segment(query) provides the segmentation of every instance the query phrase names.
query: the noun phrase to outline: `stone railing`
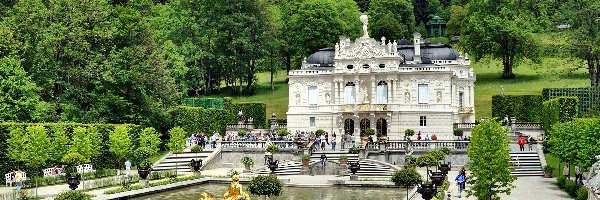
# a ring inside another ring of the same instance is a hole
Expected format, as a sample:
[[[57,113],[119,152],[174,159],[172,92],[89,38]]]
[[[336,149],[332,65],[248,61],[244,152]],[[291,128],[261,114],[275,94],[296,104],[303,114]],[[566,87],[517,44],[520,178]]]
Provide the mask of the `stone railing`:
[[[283,129],[287,129],[287,123],[275,123],[271,125],[271,129],[274,130]]]
[[[459,107],[459,111],[457,112],[462,113],[473,113],[474,108],[472,107]]]
[[[268,143],[265,141],[222,141],[221,144],[221,148],[224,150],[237,150],[241,149],[246,150],[253,149],[255,150],[266,149]],[[277,146],[280,150],[296,150],[298,149],[298,145],[292,141],[272,141],[270,142]]]
[[[543,130],[543,123],[527,122],[516,122],[514,123],[513,123],[515,128],[518,130]]]
[[[447,67],[439,66],[437,67],[400,67],[399,70],[401,72],[405,72],[422,71],[448,71]]]
[[[454,128],[465,129],[471,129],[478,125],[478,123],[454,123]]]
[[[240,123],[238,124],[227,124],[226,126],[226,130],[228,131],[232,131],[245,130],[250,130],[254,129],[254,125],[251,123]]]
[[[456,151],[465,151],[469,145],[469,141],[440,140],[434,141],[412,141],[410,146],[407,148],[407,141],[402,140],[400,141],[388,141],[384,143],[380,143],[376,142],[368,143],[365,147],[367,151],[373,152],[396,151],[401,151],[405,152],[407,149],[411,149],[414,151],[427,151],[431,150],[445,147],[451,150]]]
[[[289,75],[310,75],[327,74],[331,74],[332,72],[332,70],[294,70],[289,72]]]
[[[384,111],[388,110],[388,105],[386,104],[345,104],[347,105],[342,105],[340,108],[341,111]]]

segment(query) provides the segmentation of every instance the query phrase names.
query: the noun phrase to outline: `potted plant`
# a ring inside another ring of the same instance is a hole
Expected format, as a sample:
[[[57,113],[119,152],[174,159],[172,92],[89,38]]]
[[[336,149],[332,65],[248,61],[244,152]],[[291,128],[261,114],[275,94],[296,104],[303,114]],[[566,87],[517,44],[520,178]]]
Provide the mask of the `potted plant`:
[[[312,157],[308,154],[303,154],[301,157],[302,163],[304,167],[308,167],[309,162],[311,158]]]
[[[412,136],[414,135],[415,131],[411,129],[406,129],[404,133],[405,133],[405,135],[406,139],[407,139]]]
[[[437,192],[437,187],[434,187],[434,184],[428,181],[425,181],[427,182],[421,184],[419,188],[418,186],[417,192],[421,194],[423,199],[424,199],[428,200],[433,198],[433,197]]]
[[[279,152],[279,150],[278,146],[274,145],[275,144],[271,144],[267,146],[266,151],[267,152],[271,153],[271,154]]]
[[[376,131],[374,129],[370,128],[368,129],[366,129],[365,132],[367,136],[368,139],[368,136],[372,136],[375,135]]]
[[[427,173],[429,170],[428,168],[432,166],[436,166],[438,164],[436,159],[431,155],[427,154],[426,154],[417,158],[415,164],[419,167],[426,167]],[[428,181],[428,178],[427,179]]]
[[[144,160],[138,164],[138,173],[141,179],[144,180],[147,178],[150,173],[152,163],[148,160],[146,159]]]
[[[359,169],[360,171],[360,164],[357,160],[356,162],[351,162],[350,161],[349,166],[350,171],[354,176]]]
[[[348,157],[346,155],[342,155],[339,157],[339,161],[340,165],[346,165],[347,161],[348,161]]]
[[[407,199],[409,199],[408,197],[408,193],[409,187],[420,183],[422,179],[421,175],[416,171],[413,169],[401,169],[403,170],[396,171],[393,175],[391,179],[391,180],[395,185],[400,186],[406,187],[407,191]]]
[[[245,168],[246,171],[250,171],[250,167],[254,164],[254,160],[250,157],[249,156],[245,156],[241,158],[241,162],[244,164]]]
[[[405,158],[405,166],[407,166],[407,168],[415,169],[416,167],[416,162],[417,158],[413,156],[410,156],[410,155]]]
[[[322,129],[317,129],[319,130],[315,131],[315,135],[318,137],[320,137],[322,135],[327,134],[325,133],[327,132]]]
[[[238,140],[239,140],[246,137],[247,133],[244,129],[240,129],[242,130],[239,130],[237,136],[238,136]]]
[[[352,147],[348,149],[348,153],[351,154],[356,154],[360,153],[360,149],[356,147]]]
[[[193,173],[194,172],[196,172],[200,171],[201,168],[203,164],[201,159],[197,159],[199,160],[192,159],[190,164],[192,168]]]
[[[454,128],[456,129],[453,129],[453,135],[458,137],[463,136],[464,132],[463,129],[458,128]]]
[[[279,129],[278,131],[277,129],[277,134],[280,138],[280,140],[285,140],[285,136],[286,138],[289,134],[290,136],[290,132],[285,129]]]
[[[544,177],[548,178],[552,178],[553,176],[554,167],[550,165],[546,165],[546,167],[545,165],[543,169],[544,173]]]
[[[73,190],[77,189],[79,184],[80,184],[81,176],[77,171],[76,167],[82,163],[85,159],[81,154],[74,152],[72,152],[67,154],[63,157],[61,161],[66,164],[67,164],[67,171],[66,169],[67,177],[67,183],[69,184],[69,188]]]
[[[192,153],[198,153],[202,152],[203,149],[200,147],[202,146],[196,145],[192,147],[191,150]]]
[[[265,200],[267,196],[268,197],[279,196],[282,194],[283,184],[276,176],[257,176],[252,179],[248,185],[247,188],[250,193],[254,195],[265,196]]]

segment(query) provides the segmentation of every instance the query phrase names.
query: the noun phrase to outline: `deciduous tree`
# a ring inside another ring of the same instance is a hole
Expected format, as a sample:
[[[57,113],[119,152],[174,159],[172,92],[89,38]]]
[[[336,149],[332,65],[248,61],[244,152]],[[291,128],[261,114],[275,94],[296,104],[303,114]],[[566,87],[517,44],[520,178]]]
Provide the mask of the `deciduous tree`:
[[[131,144],[131,140],[129,135],[129,131],[127,127],[128,126],[120,125],[121,126],[116,126],[114,130],[109,134],[109,152],[113,153],[121,162],[126,156],[130,155],[130,151],[132,147]]]
[[[370,4],[369,13],[370,16],[369,21],[370,25],[369,26],[370,36],[377,39],[385,37],[389,40],[399,40],[403,38],[411,38],[414,30],[415,22],[415,14],[414,14],[412,1],[408,0],[372,0]]]

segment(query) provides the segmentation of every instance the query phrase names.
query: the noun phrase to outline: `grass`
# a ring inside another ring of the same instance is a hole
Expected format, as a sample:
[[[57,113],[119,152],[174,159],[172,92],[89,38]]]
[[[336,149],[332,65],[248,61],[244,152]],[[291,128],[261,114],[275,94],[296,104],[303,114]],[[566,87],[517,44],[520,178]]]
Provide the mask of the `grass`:
[[[543,88],[582,87],[588,87],[587,73],[586,69],[576,69],[576,66],[582,66],[583,62],[559,58],[543,58],[539,64],[533,63],[525,63],[513,69],[517,78],[508,80],[500,78],[502,70],[501,61],[495,60],[485,59],[479,62],[472,62],[472,66],[477,77],[475,84],[475,103],[477,118],[484,116],[491,117],[491,111],[492,95],[500,95],[500,87],[504,85],[504,95],[540,95]],[[261,102],[267,104],[267,118],[270,118],[271,113],[276,113],[279,118],[286,118],[286,114],[288,107],[288,86],[286,82],[285,71],[279,71],[275,77],[275,90],[271,90],[269,73],[257,73],[258,81],[256,94],[252,96],[233,97],[234,102]],[[229,96],[228,91],[223,94],[209,96],[212,97],[220,97]]]
[[[566,163],[564,162],[560,162],[558,158],[557,158],[553,155],[549,153],[545,153],[544,156],[548,165],[556,167],[555,168],[555,170],[553,172],[553,176],[556,177],[563,176],[562,173],[562,167],[564,167]],[[574,167],[573,164],[570,168],[570,175],[573,180],[575,176],[575,174]],[[560,164],[560,169],[559,166],[559,162]]]
[[[155,163],[168,153],[170,152],[166,150],[163,151],[160,151],[156,154],[149,157],[148,159],[151,163]]]

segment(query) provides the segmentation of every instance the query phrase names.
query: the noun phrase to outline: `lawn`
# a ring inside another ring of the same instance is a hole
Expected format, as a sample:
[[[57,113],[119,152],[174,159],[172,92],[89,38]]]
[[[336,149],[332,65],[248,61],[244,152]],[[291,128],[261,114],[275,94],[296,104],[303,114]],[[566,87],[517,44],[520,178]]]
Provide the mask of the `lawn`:
[[[580,66],[584,64],[569,60],[557,58],[543,58],[539,64],[533,63],[525,63],[513,69],[517,78],[509,80],[500,79],[500,75],[502,71],[501,61],[488,59],[477,62],[473,62],[472,65],[477,77],[475,84],[475,105],[478,118],[482,116],[491,117],[491,111],[492,95],[500,95],[500,86],[504,86],[505,95],[516,95],[541,94],[543,88],[555,87],[559,88],[564,87],[584,87],[588,86],[587,73],[586,69],[571,70],[576,65]],[[270,80],[269,73],[257,73],[258,81],[256,95],[239,97],[233,97],[234,102],[264,102],[267,106],[267,118],[270,118],[271,113],[276,113],[279,118],[285,118],[288,104],[288,87],[286,82],[285,71],[279,71],[275,77],[275,90],[271,90],[269,80]],[[223,94],[210,97],[218,97],[229,96],[228,91]]]
[[[566,166],[564,162],[560,163],[560,169],[559,166],[559,162],[558,158],[557,158],[551,154],[547,153],[544,153],[544,156],[548,165],[556,167],[555,168],[555,170],[553,172],[553,176],[556,177],[562,176],[562,167]],[[576,166],[571,166],[570,169],[570,175],[573,180],[575,176],[574,167]]]

